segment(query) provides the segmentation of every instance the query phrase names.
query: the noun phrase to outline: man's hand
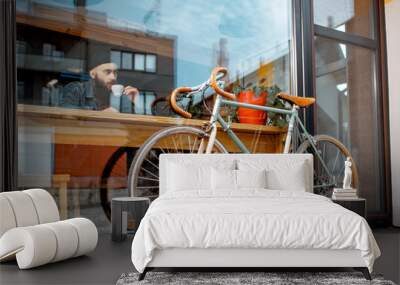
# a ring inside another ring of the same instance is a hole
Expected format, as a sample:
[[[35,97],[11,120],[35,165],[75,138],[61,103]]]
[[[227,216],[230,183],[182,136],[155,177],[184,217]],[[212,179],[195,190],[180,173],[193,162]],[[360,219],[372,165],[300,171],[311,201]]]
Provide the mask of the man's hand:
[[[128,96],[129,99],[133,102],[135,97],[139,92],[137,88],[131,86],[127,86],[124,88],[124,92],[123,94],[127,96]]]
[[[102,111],[109,112],[114,112],[119,113],[117,109],[116,111],[116,109],[112,107],[108,107],[108,108],[102,110]]]

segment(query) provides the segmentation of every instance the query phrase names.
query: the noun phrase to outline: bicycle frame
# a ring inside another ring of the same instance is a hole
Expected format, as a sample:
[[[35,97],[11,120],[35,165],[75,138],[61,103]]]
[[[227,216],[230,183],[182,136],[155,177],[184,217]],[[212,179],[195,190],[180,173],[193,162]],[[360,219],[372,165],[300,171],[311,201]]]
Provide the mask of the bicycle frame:
[[[230,127],[230,126],[222,117],[219,112],[221,107],[225,105],[229,106],[240,107],[271,112],[288,115],[290,115],[289,123],[283,153],[289,153],[290,146],[295,123],[296,122],[300,128],[305,139],[309,141],[312,148],[328,175],[332,175],[322,158],[315,145],[315,143],[312,137],[308,132],[298,115],[299,106],[293,105],[291,110],[275,108],[273,107],[256,105],[223,99],[219,94],[217,96],[209,122],[211,126],[211,132],[209,136],[209,139],[205,153],[210,153],[212,151],[217,133],[217,122],[219,123],[228,136],[239,149],[244,153],[251,153],[248,149]],[[198,153],[204,153],[204,140],[202,140],[199,148]]]

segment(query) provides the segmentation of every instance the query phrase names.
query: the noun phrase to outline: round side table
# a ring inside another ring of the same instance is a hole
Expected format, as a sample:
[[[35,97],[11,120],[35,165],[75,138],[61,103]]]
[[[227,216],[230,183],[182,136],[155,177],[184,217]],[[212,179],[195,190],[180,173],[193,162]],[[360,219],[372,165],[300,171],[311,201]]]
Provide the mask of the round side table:
[[[121,241],[125,240],[128,234],[134,234],[136,231],[150,204],[150,199],[142,197],[120,197],[116,198],[113,198],[111,204],[111,212],[112,234],[112,241]]]

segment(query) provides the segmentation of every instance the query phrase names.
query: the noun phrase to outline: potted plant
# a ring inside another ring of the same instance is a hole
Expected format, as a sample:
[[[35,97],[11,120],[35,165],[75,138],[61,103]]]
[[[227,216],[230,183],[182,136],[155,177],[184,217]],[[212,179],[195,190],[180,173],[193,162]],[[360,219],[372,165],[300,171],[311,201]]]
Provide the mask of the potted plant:
[[[288,109],[286,102],[276,96],[282,91],[277,85],[267,86],[265,78],[264,78],[259,81],[257,87],[252,83],[247,84],[246,87],[242,87],[238,80],[234,82],[231,90],[237,95],[237,100],[241,102],[263,106],[268,106],[281,109]],[[236,111],[236,115],[235,119],[241,123],[260,124],[264,125],[266,124],[279,127],[286,127],[288,124],[286,115],[240,107]]]
[[[239,85],[235,86],[233,90],[237,97],[238,102],[251,104],[256,105],[265,106],[267,102],[268,92],[265,88],[260,85],[255,86],[252,82],[243,87]],[[265,125],[267,118],[267,112],[261,110],[249,109],[251,108],[238,107],[237,112],[237,116],[240,123],[256,124],[261,125]]]

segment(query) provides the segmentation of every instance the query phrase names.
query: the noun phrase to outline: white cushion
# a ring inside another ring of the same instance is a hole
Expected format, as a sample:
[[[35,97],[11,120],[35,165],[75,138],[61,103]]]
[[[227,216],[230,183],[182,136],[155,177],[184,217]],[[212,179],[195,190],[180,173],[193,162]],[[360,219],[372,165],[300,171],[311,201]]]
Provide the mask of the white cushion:
[[[59,212],[56,204],[53,198],[47,190],[41,189],[31,189],[22,191],[22,192],[30,196],[30,197],[34,203],[35,208],[38,216],[38,224],[48,223],[52,222],[59,221],[60,217],[59,216]]]
[[[169,172],[168,187],[169,191],[181,191],[197,189],[209,189],[211,186],[211,168],[209,167],[187,164],[180,164],[172,163],[169,165],[168,174]]]
[[[13,210],[10,203],[7,198],[1,195],[0,196],[0,237],[7,231],[11,229],[16,227],[16,221]]]
[[[280,169],[270,169],[266,171],[267,181],[267,188],[273,190],[301,191],[306,192],[307,182],[306,168],[304,167],[304,163],[297,163],[295,164],[291,164],[288,168],[284,170]]]
[[[46,190],[40,189],[29,189],[31,190],[7,192],[0,193],[0,262],[16,258],[20,269],[26,269],[42,265],[50,262],[54,262],[88,253],[96,247],[98,239],[97,227],[90,220],[83,218],[78,218],[62,221],[58,221],[59,215],[57,207],[53,198]]]
[[[52,231],[56,238],[57,243],[57,247],[54,258],[50,262],[55,262],[69,258],[74,256],[78,250],[78,246],[79,240],[77,231],[68,223],[64,221],[60,221],[58,222],[43,224],[43,226],[48,228]]]
[[[270,170],[273,169],[277,169],[284,172],[290,171],[291,165],[297,164],[303,162],[306,169],[305,174],[306,191],[313,192],[313,158],[312,154],[199,154],[161,154],[159,167],[160,171],[160,195],[167,192],[170,184],[169,181],[171,178],[176,179],[174,175],[170,175],[170,169],[169,165],[173,163],[181,165],[193,165],[207,167],[212,167],[224,169],[255,170],[260,171],[264,169]]]
[[[69,219],[62,222],[67,223],[73,226],[77,232],[78,236],[78,247],[74,255],[74,257],[82,255],[92,251],[96,248],[98,240],[98,234],[97,229],[93,222],[85,218],[72,218],[74,219]]]
[[[233,191],[242,189],[257,188],[267,188],[266,174],[266,170],[234,170],[220,169],[212,168],[212,190],[221,192],[222,191]]]
[[[240,170],[240,169],[235,171],[236,173],[237,186],[239,189],[244,188],[267,188],[267,184],[266,171],[265,169],[259,170]]]
[[[51,262],[56,253],[57,247],[57,240],[52,230],[42,225],[36,225],[34,226],[13,228],[5,233],[0,239],[0,260],[16,256],[17,262],[20,269],[26,269],[42,265]]]
[[[233,191],[237,189],[236,172],[236,170],[228,169],[218,169],[213,167],[211,171],[212,183],[212,188],[214,191],[223,190],[229,191]]]
[[[20,191],[14,191],[10,192],[4,192],[0,194],[9,201],[15,217],[16,224],[18,227],[35,225],[39,223],[38,216],[34,205],[32,200],[29,195]]]
[[[266,188],[267,186],[266,173],[265,169],[261,170],[240,170],[220,169],[212,168],[212,180],[212,189],[215,191],[233,191],[241,189],[258,188]]]
[[[6,232],[0,239],[0,261],[7,260],[11,257],[16,256],[17,262],[20,269],[26,269],[36,267],[47,263],[60,261],[65,259],[82,255],[94,250],[97,244],[98,239],[98,235],[96,227],[90,220],[83,218],[75,218],[63,221],[26,227],[20,227],[14,228]]]

